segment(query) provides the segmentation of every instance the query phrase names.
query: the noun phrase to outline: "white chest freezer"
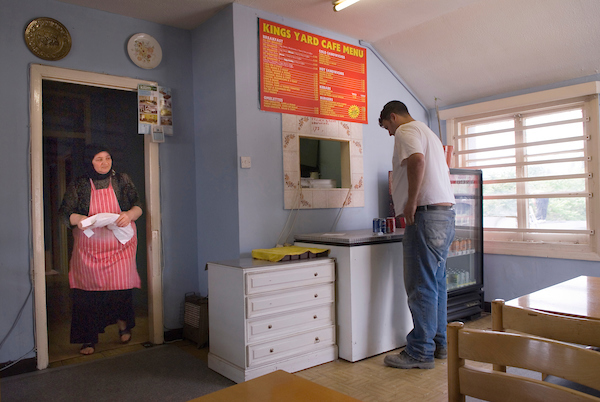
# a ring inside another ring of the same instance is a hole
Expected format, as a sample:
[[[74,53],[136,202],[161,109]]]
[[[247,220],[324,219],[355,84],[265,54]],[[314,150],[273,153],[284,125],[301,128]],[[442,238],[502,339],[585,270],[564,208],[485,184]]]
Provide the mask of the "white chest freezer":
[[[353,362],[405,346],[407,335],[413,327],[403,280],[403,257],[402,240],[404,229],[396,229],[395,234],[375,235],[370,229],[341,232],[295,235],[296,245],[301,246],[327,248],[331,250],[329,256],[336,258],[336,281],[338,337],[339,358]]]

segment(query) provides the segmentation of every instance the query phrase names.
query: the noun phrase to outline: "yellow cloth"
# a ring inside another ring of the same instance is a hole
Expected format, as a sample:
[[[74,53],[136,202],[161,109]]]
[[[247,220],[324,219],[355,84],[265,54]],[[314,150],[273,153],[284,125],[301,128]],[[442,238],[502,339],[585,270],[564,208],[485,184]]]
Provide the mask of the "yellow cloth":
[[[312,248],[306,247],[292,246],[287,247],[277,247],[269,249],[256,249],[252,250],[252,257],[256,259],[267,260],[272,262],[276,262],[281,260],[287,256],[300,255],[309,252],[315,254],[326,252],[329,254],[329,249]]]

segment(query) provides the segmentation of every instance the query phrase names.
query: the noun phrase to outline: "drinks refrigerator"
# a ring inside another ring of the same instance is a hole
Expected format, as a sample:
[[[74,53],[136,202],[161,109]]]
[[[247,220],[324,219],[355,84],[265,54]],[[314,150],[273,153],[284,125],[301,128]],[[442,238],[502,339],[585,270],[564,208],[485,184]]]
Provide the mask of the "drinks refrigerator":
[[[446,264],[448,300],[448,321],[469,317],[478,317],[484,309],[483,274],[483,225],[482,170],[458,169],[451,168],[450,177],[456,201],[455,209],[456,213],[455,238],[451,245]]]

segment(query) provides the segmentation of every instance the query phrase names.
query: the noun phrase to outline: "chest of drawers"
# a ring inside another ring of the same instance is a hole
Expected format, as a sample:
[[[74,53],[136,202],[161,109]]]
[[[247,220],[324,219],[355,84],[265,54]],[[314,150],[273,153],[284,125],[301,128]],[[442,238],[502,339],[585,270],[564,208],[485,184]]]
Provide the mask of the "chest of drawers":
[[[208,263],[209,329],[209,344],[208,367],[238,383],[278,370],[293,372],[334,360],[337,356],[335,325],[335,264],[333,259],[325,258],[291,261],[275,263],[249,258],[222,262]]]

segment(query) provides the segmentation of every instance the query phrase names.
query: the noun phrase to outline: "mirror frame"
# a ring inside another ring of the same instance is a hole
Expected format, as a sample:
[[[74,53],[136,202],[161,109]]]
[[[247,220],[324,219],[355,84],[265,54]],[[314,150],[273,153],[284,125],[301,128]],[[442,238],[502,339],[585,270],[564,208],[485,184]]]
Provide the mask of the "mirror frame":
[[[362,124],[335,120],[286,114],[282,114],[282,138],[284,181],[284,209],[310,209],[352,207],[364,207],[364,178],[362,136]],[[299,141],[300,137],[332,140],[342,142],[342,188],[301,188],[300,183],[300,152]]]

